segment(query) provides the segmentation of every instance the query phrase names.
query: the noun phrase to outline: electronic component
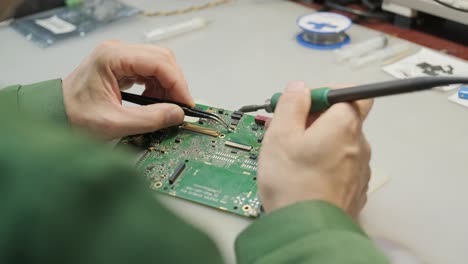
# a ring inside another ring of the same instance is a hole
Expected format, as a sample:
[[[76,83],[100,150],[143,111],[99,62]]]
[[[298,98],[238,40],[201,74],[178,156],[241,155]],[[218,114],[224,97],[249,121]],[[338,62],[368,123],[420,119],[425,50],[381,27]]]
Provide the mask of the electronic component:
[[[251,154],[250,154],[249,158],[253,160],[256,160],[257,159],[257,155],[253,153]]]
[[[232,120],[231,123],[231,125],[233,125],[237,126],[239,122],[239,120]]]
[[[257,131],[258,130],[258,126],[252,126],[252,128],[250,128],[254,131]]]
[[[261,115],[256,115],[255,118],[255,123],[258,125],[265,125],[267,121],[267,120],[271,119],[269,117]]]
[[[234,120],[240,120],[242,118],[243,114],[243,113],[239,111],[236,111],[231,114],[231,118]]]
[[[262,143],[263,139],[263,135],[257,139],[258,144],[259,143]]]
[[[225,145],[228,146],[236,148],[243,150],[250,151],[252,148],[252,146],[245,145],[240,143],[238,143],[231,141],[227,141],[226,140]]]
[[[181,128],[187,130],[203,134],[211,136],[216,137],[220,136],[221,134],[219,131],[212,129],[196,125],[195,125],[191,123],[185,123],[181,125]]]
[[[169,178],[168,180],[171,185],[175,183],[175,182],[181,174],[186,167],[186,163],[185,162],[181,162],[176,168],[173,173]]]
[[[157,192],[162,193],[212,207],[221,210],[243,216],[255,218],[261,214],[261,205],[257,197],[257,183],[256,179],[257,159],[252,159],[250,154],[258,155],[261,145],[257,140],[264,134],[264,130],[259,127],[258,131],[252,131],[252,126],[257,126],[254,121],[254,116],[241,113],[235,113],[243,117],[234,120],[238,121],[233,131],[223,134],[218,130],[219,124],[205,118],[204,124],[198,124],[198,120],[188,121],[180,126],[163,129],[153,133],[144,134],[139,140],[150,142],[144,149],[146,152],[135,165],[141,174],[148,182],[148,187]],[[223,109],[223,114],[219,116],[227,123],[233,121],[232,117],[233,111]],[[219,113],[219,108],[201,105],[197,105],[198,109]],[[129,136],[121,140],[120,144],[131,143],[136,136]],[[153,147],[155,151],[148,151],[148,147]],[[163,156],[160,151],[166,152]]]
[[[231,115],[231,118],[234,120],[239,120],[243,117],[242,116],[238,115],[233,115],[235,114]]]

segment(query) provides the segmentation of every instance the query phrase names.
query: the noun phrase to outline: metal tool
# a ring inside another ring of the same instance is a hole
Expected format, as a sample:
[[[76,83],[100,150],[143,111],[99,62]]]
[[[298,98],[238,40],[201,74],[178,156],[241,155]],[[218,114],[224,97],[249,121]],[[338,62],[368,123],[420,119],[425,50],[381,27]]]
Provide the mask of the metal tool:
[[[182,108],[186,116],[196,117],[210,119],[215,121],[219,123],[224,127],[229,130],[229,125],[221,118],[217,115],[209,112],[188,106],[188,105],[176,102],[149,97],[127,93],[125,92],[121,92],[122,100],[130,102],[141,105],[148,105],[160,103],[169,103],[177,105]]]
[[[342,89],[333,89],[326,87],[311,90],[311,97],[312,103],[310,112],[318,112],[326,110],[333,104],[341,102],[347,102],[372,98],[399,94],[420,91],[430,89],[439,86],[454,84],[459,84],[468,83],[468,77],[419,77],[409,79],[390,81],[378,83],[363,85]],[[252,112],[263,109],[269,113],[274,112],[279,99],[282,94],[280,93],[276,93],[262,105],[247,105],[238,110],[242,112]]]

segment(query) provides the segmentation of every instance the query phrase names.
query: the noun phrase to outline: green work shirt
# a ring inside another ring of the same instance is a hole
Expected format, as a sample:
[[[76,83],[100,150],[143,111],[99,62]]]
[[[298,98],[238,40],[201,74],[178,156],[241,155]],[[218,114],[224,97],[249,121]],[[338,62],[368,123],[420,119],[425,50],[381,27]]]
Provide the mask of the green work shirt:
[[[158,201],[130,164],[131,156],[110,148],[105,144],[68,127],[64,106],[60,79],[25,86],[17,85],[0,90],[0,263],[194,263],[220,263],[224,262],[215,244],[208,236],[175,215]],[[387,259],[374,245],[359,226],[339,208],[323,201],[305,201],[270,213],[253,222],[236,240],[235,247],[238,263],[312,263],[323,264],[350,263],[371,264],[388,263]]]

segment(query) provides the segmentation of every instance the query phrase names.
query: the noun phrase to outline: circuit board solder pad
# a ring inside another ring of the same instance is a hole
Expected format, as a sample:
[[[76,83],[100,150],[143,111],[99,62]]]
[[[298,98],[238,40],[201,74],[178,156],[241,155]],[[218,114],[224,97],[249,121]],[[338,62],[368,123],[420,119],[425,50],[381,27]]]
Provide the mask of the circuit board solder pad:
[[[149,182],[150,188],[156,191],[240,215],[254,218],[258,217],[261,211],[261,205],[257,195],[256,173],[257,167],[257,160],[264,132],[264,124],[256,124],[254,116],[244,114],[203,105],[197,105],[198,108],[215,113],[230,124],[231,132],[213,120],[201,119],[193,123],[187,122],[181,125],[142,135],[130,136],[122,139],[119,145],[138,145],[145,149],[145,153],[135,166]]]

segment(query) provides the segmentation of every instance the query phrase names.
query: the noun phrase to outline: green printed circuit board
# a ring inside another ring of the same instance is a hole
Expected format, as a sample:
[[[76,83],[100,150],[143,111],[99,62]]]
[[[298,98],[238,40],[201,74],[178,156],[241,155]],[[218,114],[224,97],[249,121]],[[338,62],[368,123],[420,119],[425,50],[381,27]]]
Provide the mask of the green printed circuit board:
[[[261,214],[261,205],[257,195],[256,175],[257,165],[257,159],[263,138],[265,118],[248,115],[235,111],[230,111],[202,105],[197,105],[198,108],[215,113],[230,125],[230,131],[212,120],[202,119],[148,134],[131,136],[122,139],[119,145],[132,145],[144,148],[145,152],[141,159],[137,162],[137,168],[146,179],[148,179],[150,188],[156,191],[240,215],[255,218]]]

